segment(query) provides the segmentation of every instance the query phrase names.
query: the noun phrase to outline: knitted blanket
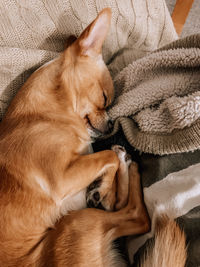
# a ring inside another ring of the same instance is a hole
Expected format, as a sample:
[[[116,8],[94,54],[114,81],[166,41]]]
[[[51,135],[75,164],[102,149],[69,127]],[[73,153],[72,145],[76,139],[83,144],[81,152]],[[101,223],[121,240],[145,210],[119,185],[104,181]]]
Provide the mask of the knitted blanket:
[[[112,19],[110,31],[104,45],[103,54],[104,59],[108,65],[113,77],[121,70],[133,61],[160,47],[177,39],[177,35],[175,31],[167,8],[164,0],[91,0],[30,0],[26,1],[10,0],[1,1],[0,15],[0,79],[1,83],[0,92],[0,119],[1,119],[10,101],[31,73],[46,62],[56,57],[58,53],[64,50],[66,39],[71,35],[79,36],[82,31],[97,15],[99,11],[106,7],[111,7],[112,11]]]
[[[200,50],[200,33],[174,42],[130,64],[117,75],[115,79],[116,97],[115,101],[109,112],[110,117],[115,120],[114,134],[118,129],[120,124],[126,136],[131,145],[143,152],[158,154],[166,154],[190,151],[200,148]]]

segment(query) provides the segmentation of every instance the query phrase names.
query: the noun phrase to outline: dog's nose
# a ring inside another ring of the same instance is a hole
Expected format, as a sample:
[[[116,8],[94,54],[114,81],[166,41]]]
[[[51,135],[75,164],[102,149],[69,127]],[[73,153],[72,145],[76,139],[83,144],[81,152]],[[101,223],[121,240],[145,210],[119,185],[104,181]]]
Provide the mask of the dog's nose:
[[[110,119],[108,122],[108,127],[109,133],[113,128],[113,123]]]

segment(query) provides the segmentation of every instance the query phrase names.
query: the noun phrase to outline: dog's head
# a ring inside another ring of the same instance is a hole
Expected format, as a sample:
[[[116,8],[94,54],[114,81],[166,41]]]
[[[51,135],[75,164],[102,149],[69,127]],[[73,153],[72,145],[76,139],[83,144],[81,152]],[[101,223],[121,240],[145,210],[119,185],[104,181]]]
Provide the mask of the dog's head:
[[[109,8],[107,8],[100,12],[96,19],[83,31],[79,38],[68,47],[64,52],[63,57],[62,71],[61,80],[67,92],[67,96],[74,111],[84,120],[91,135],[96,136],[102,133],[106,133],[109,129],[110,123],[108,116],[105,109],[111,104],[114,93],[112,80],[108,70],[102,58],[102,46],[110,26],[111,12]]]

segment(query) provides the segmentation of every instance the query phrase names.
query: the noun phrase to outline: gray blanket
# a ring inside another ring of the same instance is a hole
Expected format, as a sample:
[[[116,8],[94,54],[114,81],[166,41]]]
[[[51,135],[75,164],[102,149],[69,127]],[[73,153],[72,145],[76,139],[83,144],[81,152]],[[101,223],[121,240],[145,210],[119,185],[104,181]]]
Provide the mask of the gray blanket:
[[[117,75],[115,79],[116,96],[115,101],[108,113],[115,122],[114,133],[118,130],[120,124],[121,125],[128,141],[134,147],[141,151],[160,155],[181,152],[192,151],[200,148],[200,52],[200,33],[174,42],[130,64]]]

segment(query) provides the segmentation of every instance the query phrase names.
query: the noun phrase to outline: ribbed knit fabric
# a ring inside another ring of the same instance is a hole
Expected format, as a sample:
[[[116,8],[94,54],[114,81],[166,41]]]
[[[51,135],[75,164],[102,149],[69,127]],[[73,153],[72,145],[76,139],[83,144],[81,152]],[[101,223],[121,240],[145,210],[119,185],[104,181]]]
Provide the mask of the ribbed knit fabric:
[[[0,34],[0,79],[1,83],[0,92],[0,117],[1,119],[10,101],[31,73],[46,62],[57,56],[64,48],[67,38],[71,35],[79,36],[82,31],[97,15],[99,11],[106,7],[111,7],[112,11],[112,21],[110,31],[104,45],[103,54],[105,60],[108,65],[113,77],[121,70],[133,61],[160,47],[177,39],[177,35],[175,31],[168,11],[164,0],[68,0],[27,0],[23,1],[13,0],[6,0],[1,1]]]
[[[111,119],[116,120],[113,133],[115,133],[121,125],[126,136],[131,145],[141,151],[149,153],[160,154],[160,155],[181,152],[193,151],[200,148],[200,119],[199,121],[200,108],[200,34],[188,37],[174,42],[132,63],[118,74],[115,79],[116,97],[115,101],[109,112]]]

